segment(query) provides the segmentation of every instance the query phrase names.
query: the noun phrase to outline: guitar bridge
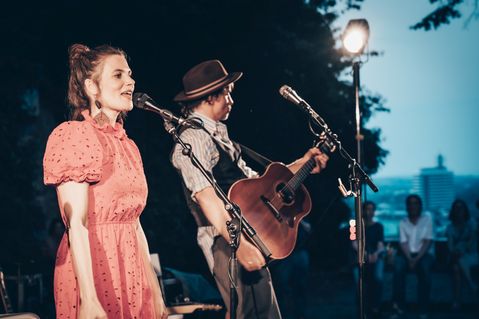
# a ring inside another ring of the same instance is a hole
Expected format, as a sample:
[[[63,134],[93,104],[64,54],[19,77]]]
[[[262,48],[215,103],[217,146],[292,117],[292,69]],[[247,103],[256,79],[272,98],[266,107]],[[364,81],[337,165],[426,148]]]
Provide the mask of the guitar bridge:
[[[279,212],[271,203],[265,196],[261,195],[260,198],[265,205],[270,209],[270,211],[278,221],[282,222],[284,220]]]

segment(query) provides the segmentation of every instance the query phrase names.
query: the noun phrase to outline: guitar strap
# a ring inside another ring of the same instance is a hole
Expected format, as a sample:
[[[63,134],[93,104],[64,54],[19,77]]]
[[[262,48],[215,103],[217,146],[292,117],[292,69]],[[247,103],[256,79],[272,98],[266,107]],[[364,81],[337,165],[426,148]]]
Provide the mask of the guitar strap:
[[[264,156],[258,153],[246,146],[242,144],[238,143],[241,149],[242,154],[244,154],[256,162],[264,168],[266,168],[270,163],[271,165],[272,161]]]
[[[239,145],[241,150],[241,154],[243,154],[247,156],[253,160],[258,164],[264,169],[270,164],[273,162],[273,161],[262,155],[256,152],[250,148],[240,143],[234,142],[235,144]],[[210,136],[213,140],[213,138],[212,134],[203,127],[200,128]]]

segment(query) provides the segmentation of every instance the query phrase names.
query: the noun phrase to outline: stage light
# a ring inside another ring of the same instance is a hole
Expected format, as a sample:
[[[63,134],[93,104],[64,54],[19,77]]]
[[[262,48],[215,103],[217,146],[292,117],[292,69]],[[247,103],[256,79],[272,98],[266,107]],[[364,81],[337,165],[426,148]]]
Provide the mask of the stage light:
[[[352,58],[353,76],[353,82],[355,102],[356,141],[357,151],[356,158],[358,165],[363,162],[362,142],[364,137],[361,133],[361,129],[362,125],[360,107],[360,83],[359,79],[360,67],[362,63],[361,56],[368,43],[369,37],[369,25],[366,19],[354,19],[349,21],[341,38],[345,52]],[[364,310],[363,287],[364,267],[365,260],[365,240],[364,225],[362,217],[362,198],[363,194],[362,187],[366,190],[366,184],[360,185],[356,184],[355,192],[357,195],[355,201],[355,220],[350,220],[350,240],[357,241],[357,250],[359,278],[358,283],[358,311],[359,319],[365,319]]]
[[[363,51],[367,44],[369,37],[369,25],[367,19],[351,19],[348,23],[344,32],[342,36],[342,40],[344,48],[350,53],[354,55],[360,55]]]

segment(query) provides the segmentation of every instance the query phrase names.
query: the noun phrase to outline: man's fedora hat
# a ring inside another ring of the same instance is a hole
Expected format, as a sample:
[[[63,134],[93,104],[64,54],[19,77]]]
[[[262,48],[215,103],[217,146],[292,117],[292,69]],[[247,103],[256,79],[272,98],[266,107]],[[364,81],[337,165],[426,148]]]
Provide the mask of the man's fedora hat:
[[[196,100],[222,88],[238,80],[242,76],[242,72],[236,72],[229,74],[219,60],[208,60],[197,65],[190,69],[183,77],[183,84],[184,90],[175,96],[174,101],[178,102],[182,102]]]

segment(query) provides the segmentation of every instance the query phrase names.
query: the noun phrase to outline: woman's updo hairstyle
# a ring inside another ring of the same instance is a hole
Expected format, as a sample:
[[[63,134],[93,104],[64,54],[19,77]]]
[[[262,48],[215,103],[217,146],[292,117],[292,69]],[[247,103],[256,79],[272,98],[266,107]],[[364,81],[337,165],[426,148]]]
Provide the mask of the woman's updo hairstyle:
[[[83,120],[82,111],[90,108],[90,101],[85,89],[85,80],[90,79],[97,83],[98,82],[99,69],[98,68],[105,58],[112,55],[120,55],[127,58],[126,54],[123,50],[107,45],[102,45],[92,49],[82,44],[72,44],[69,49],[69,62],[70,72],[68,84],[68,103],[70,107],[70,120]]]

